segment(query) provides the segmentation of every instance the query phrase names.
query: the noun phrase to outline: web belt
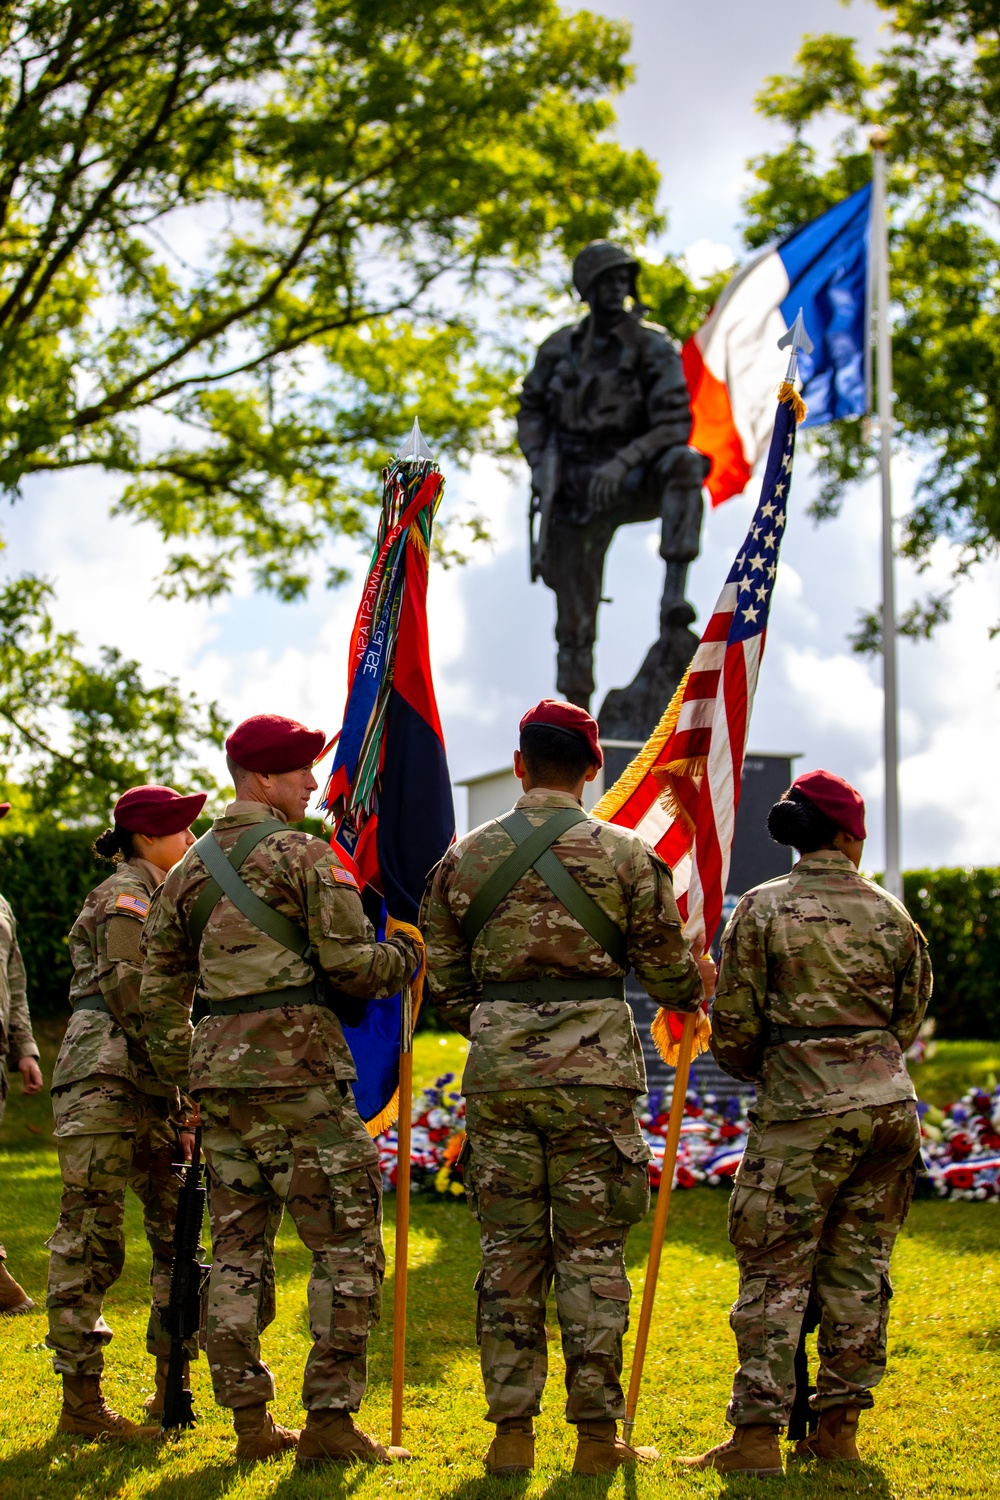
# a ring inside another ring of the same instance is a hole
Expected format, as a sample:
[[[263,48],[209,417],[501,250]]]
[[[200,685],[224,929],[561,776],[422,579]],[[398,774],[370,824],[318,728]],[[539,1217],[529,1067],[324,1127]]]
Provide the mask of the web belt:
[[[78,998],[73,1004],[73,1012],[88,1011],[113,1015],[102,994],[96,992]]]
[[[210,1009],[210,1016],[246,1014],[288,1006],[318,1005],[330,1008],[328,998],[317,982],[312,981],[300,986],[286,987],[279,989],[240,996],[220,1001],[207,1000]]]
[[[588,1000],[611,999],[625,1001],[625,985],[624,978],[572,979],[544,978],[519,981],[486,981],[482,988],[482,1001],[487,1002],[502,1001],[525,1004],[563,1002],[579,1004]]]
[[[846,1038],[886,1029],[876,1025],[834,1025],[811,1027],[793,1026],[770,1022],[768,1045],[779,1045],[786,1042]]]

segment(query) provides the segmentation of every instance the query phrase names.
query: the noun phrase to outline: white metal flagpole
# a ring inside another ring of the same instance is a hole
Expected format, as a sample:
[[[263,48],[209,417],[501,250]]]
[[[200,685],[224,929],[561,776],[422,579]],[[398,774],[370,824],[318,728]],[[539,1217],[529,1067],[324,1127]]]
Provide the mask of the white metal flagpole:
[[[885,888],[902,899],[900,852],[898,771],[898,730],[895,583],[891,477],[892,428],[892,354],[889,318],[889,269],[885,182],[885,148],[888,138],[887,131],[877,127],[869,137],[873,158],[873,188],[870,251],[870,281],[874,278],[874,304],[877,330],[876,349],[877,416],[879,428],[882,519],[882,645],[884,701],[884,754]]]

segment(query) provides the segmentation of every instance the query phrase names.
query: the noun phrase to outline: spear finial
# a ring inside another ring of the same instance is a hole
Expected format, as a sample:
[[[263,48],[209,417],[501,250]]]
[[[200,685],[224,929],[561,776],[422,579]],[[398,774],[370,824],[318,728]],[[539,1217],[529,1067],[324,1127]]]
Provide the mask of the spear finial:
[[[792,326],[777,342],[779,348],[790,347],[789,362],[785,378],[785,384],[793,384],[798,372],[798,355],[800,350],[807,354],[812,353],[814,347],[805,327],[802,308],[800,307]]]
[[[433,455],[422,435],[418,422],[415,417],[411,430],[400,449],[397,456],[400,460],[419,461],[429,461],[433,459]]]

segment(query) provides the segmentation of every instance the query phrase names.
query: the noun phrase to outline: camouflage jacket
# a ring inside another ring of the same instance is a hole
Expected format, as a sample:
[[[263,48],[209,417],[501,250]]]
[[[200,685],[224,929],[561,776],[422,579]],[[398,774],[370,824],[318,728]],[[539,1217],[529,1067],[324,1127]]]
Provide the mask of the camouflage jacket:
[[[834,850],[804,855],[788,874],[757,887],[742,897],[723,935],[720,973],[712,1014],[711,1050],[725,1073],[757,1084],[757,1112],[762,1119],[786,1120],[893,1102],[915,1096],[902,1054],[917,1037],[932,990],[931,968],[922,934],[899,901],[859,874],[845,855]],[[798,1027],[857,1026],[869,1029],[858,1035],[787,1041],[769,1046],[769,1022]]]
[[[7,1068],[15,1069],[23,1057],[38,1057],[38,1050],[33,1037],[26,995],[25,970],[17,939],[17,925],[9,903],[0,895],[0,1120],[7,1091]]]
[[[310,964],[262,932],[222,896],[209,916],[197,951],[189,934],[189,914],[209,875],[196,850],[191,849],[167,877],[150,912],[144,932],[145,961],[140,1001],[149,1053],[161,1077],[193,1090],[207,1088],[301,1087],[320,1080],[353,1080],[357,1074],[338,1019],[325,1005],[289,1005],[237,1014],[210,1014],[213,1002],[308,985],[315,979]],[[380,943],[364,914],[358,887],[326,842],[305,832],[290,829],[269,833],[246,858],[239,874],[251,891],[308,933],[315,956],[335,988],[360,999],[392,995],[415,969],[420,958],[413,940],[400,933]],[[227,853],[250,824],[284,816],[262,803],[235,801],[211,830]],[[196,992],[210,1013],[192,1030],[191,1013]]]
[[[121,1077],[148,1093],[175,1098],[176,1090],[160,1082],[152,1067],[141,1034],[139,991],[142,971],[139,945],[143,923],[164,872],[146,860],[133,857],[118,864],[113,873],[89,894],[68,938],[73,971],[69,995],[73,1010],[54,1069],[52,1087],[56,1089],[98,1075]],[[104,999],[110,1013],[76,1008],[79,1001],[98,994]]]
[[[482,928],[470,950],[460,924],[480,886],[512,850],[512,841],[495,821],[477,828],[453,846],[437,866],[423,904],[421,922],[427,947],[428,992],[447,1023],[472,1040],[463,1082],[466,1094],[552,1085],[598,1085],[644,1091],[646,1084],[642,1053],[630,1007],[622,1000],[603,998],[527,1004],[505,1000],[480,1003],[484,981],[623,978],[623,970],[579,925],[532,868],[517,883]],[[651,996],[678,1010],[696,1010],[702,994],[697,968],[684,942],[669,869],[636,833],[592,819],[568,829],[553,846],[561,862],[627,936],[628,954],[639,981]],[[537,788],[523,795],[515,805],[537,826],[555,809],[579,806],[569,793]]]

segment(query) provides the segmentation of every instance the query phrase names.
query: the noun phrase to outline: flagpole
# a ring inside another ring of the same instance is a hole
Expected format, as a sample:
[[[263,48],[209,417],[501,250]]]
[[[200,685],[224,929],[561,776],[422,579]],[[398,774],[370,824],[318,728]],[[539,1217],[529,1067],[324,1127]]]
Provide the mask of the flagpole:
[[[658,1190],[640,1314],[632,1363],[623,1430],[624,1441],[630,1442],[637,1409],[656,1293],[661,1256],[668,1216],[694,1043],[696,1014],[685,1015],[676,1066],[660,1183]]]
[[[875,272],[877,411],[879,430],[882,523],[882,643],[884,706],[884,757],[885,889],[901,899],[903,894],[900,861],[898,762],[898,710],[895,588],[891,474],[892,422],[892,354],[889,318],[889,268],[885,181],[885,148],[889,133],[877,127],[869,138],[873,160],[872,229],[870,244],[870,273]]]
[[[397,1132],[397,1169],[394,1268],[391,1444],[399,1447],[402,1442],[403,1398],[405,1379],[405,1358],[409,1222],[410,1210],[413,1037],[413,1005],[410,984],[402,990]]]

